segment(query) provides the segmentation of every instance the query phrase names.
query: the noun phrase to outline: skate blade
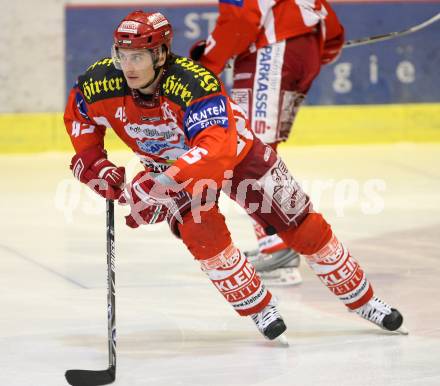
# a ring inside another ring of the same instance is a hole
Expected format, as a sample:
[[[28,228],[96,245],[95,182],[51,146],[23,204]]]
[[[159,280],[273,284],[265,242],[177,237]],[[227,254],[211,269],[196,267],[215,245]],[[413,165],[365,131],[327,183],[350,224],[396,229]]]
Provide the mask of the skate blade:
[[[275,341],[281,346],[284,347],[289,347],[289,343],[285,334],[281,334],[281,335],[277,337]]]
[[[409,334],[409,330],[405,327],[403,325],[398,329],[394,331],[396,332],[403,335],[407,335]]]
[[[302,283],[303,282],[302,279],[290,279],[286,280],[270,279],[264,279],[263,277],[264,282],[268,287],[273,286],[284,286],[288,287],[289,286],[296,286]]]
[[[293,272],[279,274],[278,272],[270,273],[260,272],[260,276],[264,281],[265,284],[269,286],[294,286],[302,283],[302,277],[299,271],[295,267]]]

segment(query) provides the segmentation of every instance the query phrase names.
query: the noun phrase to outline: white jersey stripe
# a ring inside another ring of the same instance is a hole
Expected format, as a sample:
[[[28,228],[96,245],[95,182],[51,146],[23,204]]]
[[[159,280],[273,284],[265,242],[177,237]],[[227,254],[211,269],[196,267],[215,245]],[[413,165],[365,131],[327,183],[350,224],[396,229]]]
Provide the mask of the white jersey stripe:
[[[276,37],[275,26],[275,20],[273,12],[273,7],[277,1],[271,0],[272,1],[263,0],[259,0],[259,6],[261,14],[262,14],[260,22],[260,28],[264,26],[266,38],[269,44],[275,43],[277,41]]]
[[[295,2],[298,6],[302,16],[305,25],[311,27],[317,24],[324,19],[327,14],[326,8],[322,7],[321,11],[315,10],[315,0],[295,0]]]

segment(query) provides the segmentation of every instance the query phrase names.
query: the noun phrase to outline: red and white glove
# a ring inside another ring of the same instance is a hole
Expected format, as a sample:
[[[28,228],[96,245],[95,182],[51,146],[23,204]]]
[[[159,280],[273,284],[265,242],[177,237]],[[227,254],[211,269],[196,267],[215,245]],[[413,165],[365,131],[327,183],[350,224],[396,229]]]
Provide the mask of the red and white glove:
[[[122,194],[122,190],[125,182],[125,167],[117,167],[107,159],[107,154],[99,145],[85,150],[75,155],[72,159],[70,168],[77,179],[86,184],[97,193],[103,197],[108,199],[115,200]]]
[[[161,183],[147,171],[141,171],[133,179],[131,183],[127,185],[118,201],[122,205],[130,205],[131,212],[126,218],[126,224],[132,228],[136,228],[140,225],[145,224],[152,224],[160,222],[166,219],[170,222],[170,218],[180,220],[182,216],[191,206],[191,197],[182,187],[176,184],[172,186],[165,185]]]
[[[166,204],[172,200],[167,193],[167,188],[161,184],[155,181],[148,171],[142,171],[135,176],[130,184],[128,184],[119,198],[118,202],[122,205],[130,205],[131,210],[129,215],[125,217],[127,226],[132,228],[136,228],[140,225],[145,224],[152,224],[161,222],[166,219],[168,212],[168,208]]]
[[[337,60],[340,55],[345,41],[345,36],[343,28],[341,33],[331,39],[324,42],[323,51],[321,57],[321,64],[329,64]]]
[[[136,228],[140,225],[152,224],[159,223],[163,221],[167,218],[168,212],[168,208],[164,205],[149,205],[140,201],[135,204],[130,204],[131,208],[131,211],[129,215],[125,216],[126,221],[126,225],[132,228]],[[119,203],[122,205],[127,205],[120,201]]]
[[[206,40],[199,40],[191,46],[189,53],[189,57],[193,60],[198,62],[203,55],[206,47]]]

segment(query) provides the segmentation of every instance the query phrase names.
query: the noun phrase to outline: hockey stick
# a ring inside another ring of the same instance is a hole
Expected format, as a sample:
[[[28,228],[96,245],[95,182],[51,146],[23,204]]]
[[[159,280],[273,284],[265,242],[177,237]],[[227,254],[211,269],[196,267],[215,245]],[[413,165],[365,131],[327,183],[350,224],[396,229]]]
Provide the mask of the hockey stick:
[[[413,33],[425,28],[439,20],[440,20],[440,12],[432,17],[425,21],[412,27],[396,32],[392,32],[384,34],[368,37],[346,41],[343,47],[348,48],[360,46],[362,45],[374,43],[391,39],[398,37],[404,36],[408,34]]]
[[[107,295],[108,305],[108,342],[109,364],[108,369],[100,371],[86,370],[68,370],[65,374],[65,378],[70,385],[77,386],[94,386],[110,384],[115,381],[116,373],[116,337],[115,314],[115,253],[114,230],[114,205],[113,201],[107,199],[106,204],[106,218],[107,240],[107,271],[108,291]]]

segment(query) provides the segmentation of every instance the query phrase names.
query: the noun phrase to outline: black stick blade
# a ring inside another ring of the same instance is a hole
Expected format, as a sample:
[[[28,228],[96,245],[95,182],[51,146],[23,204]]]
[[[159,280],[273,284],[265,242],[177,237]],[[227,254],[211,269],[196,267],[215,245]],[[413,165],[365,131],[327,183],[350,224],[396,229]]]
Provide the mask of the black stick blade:
[[[115,367],[112,366],[106,370],[99,371],[87,370],[70,370],[66,371],[65,376],[68,383],[73,386],[91,386],[106,385],[115,382]]]

